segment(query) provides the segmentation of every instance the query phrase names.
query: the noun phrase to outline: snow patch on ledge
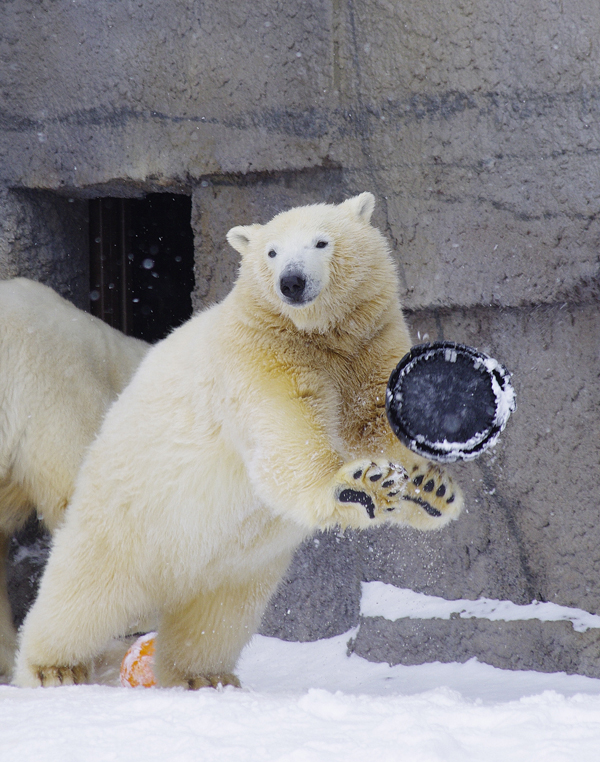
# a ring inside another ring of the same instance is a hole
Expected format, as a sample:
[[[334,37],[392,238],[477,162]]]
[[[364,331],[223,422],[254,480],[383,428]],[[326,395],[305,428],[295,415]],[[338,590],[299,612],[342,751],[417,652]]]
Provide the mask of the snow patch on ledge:
[[[482,598],[474,601],[465,599],[451,600],[415,592],[409,589],[402,589],[386,583],[376,582],[362,582],[361,615],[367,617],[381,617],[393,621],[403,618],[420,619],[450,619],[453,614],[465,618],[477,618],[495,621],[520,621],[524,620],[557,621],[570,621],[575,631],[581,632],[600,627],[600,616],[579,609],[562,606],[554,603],[534,601],[527,605],[519,605],[512,602]]]

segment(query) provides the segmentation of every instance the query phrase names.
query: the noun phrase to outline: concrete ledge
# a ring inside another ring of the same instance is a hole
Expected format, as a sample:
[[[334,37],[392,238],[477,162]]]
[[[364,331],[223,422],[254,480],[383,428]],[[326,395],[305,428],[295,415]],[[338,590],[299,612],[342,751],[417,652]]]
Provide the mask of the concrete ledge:
[[[577,633],[569,622],[514,621],[509,622],[480,619],[465,619],[458,617],[447,620],[436,619],[424,620],[404,618],[392,621],[379,617],[361,617],[358,633],[349,645],[351,651],[372,662],[386,662],[390,664],[415,665],[434,661],[463,663],[474,657],[481,661],[503,669],[574,673],[600,678],[600,630],[594,629]]]

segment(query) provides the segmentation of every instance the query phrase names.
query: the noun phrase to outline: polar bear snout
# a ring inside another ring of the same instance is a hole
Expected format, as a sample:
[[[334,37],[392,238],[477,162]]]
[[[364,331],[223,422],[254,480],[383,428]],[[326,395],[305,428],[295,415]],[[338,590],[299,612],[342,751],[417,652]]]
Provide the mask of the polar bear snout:
[[[278,291],[283,301],[288,304],[297,307],[306,305],[313,301],[319,294],[321,290],[321,282],[317,278],[311,277],[303,270],[299,268],[291,268],[283,271],[278,282]]]
[[[294,303],[303,303],[306,287],[306,279],[303,274],[297,272],[285,274],[281,277],[279,286],[282,296],[288,301]]]

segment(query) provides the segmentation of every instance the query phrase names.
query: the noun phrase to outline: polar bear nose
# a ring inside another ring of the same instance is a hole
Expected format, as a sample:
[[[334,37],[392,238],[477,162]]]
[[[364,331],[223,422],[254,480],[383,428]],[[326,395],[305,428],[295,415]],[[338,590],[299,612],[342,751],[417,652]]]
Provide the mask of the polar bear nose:
[[[280,290],[283,296],[289,301],[297,303],[302,301],[306,285],[306,280],[302,275],[296,274],[288,274],[281,277],[280,282]]]

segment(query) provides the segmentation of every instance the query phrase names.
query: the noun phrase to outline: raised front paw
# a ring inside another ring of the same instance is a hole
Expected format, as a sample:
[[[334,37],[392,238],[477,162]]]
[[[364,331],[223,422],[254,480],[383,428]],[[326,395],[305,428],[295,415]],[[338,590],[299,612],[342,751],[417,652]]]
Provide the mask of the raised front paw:
[[[337,500],[341,503],[348,503],[362,506],[369,519],[374,519],[384,513],[393,511],[400,506],[402,496],[407,482],[408,476],[404,468],[400,465],[381,460],[375,461],[366,460],[352,462],[343,467],[338,474],[338,478],[341,483],[336,492]]]
[[[406,515],[406,523],[418,528],[427,529],[440,528],[450,521],[457,518],[463,507],[463,497],[461,491],[444,469],[428,462],[421,465],[413,465],[402,499],[404,504],[402,513]]]

